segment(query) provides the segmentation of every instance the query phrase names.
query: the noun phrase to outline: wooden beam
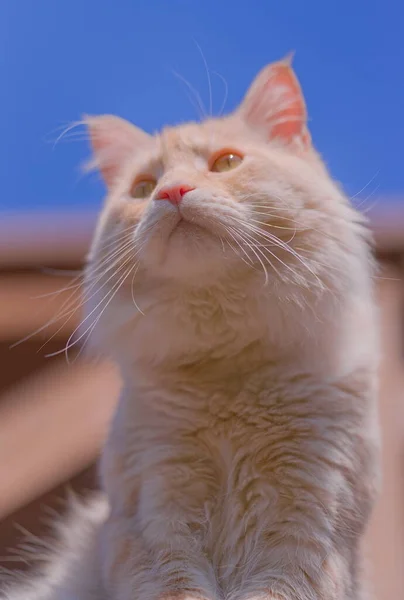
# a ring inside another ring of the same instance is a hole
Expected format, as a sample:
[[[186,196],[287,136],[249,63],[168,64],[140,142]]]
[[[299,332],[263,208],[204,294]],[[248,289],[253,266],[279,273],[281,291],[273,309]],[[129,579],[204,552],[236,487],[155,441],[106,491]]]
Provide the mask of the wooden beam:
[[[119,393],[120,383],[117,372],[110,364],[78,364],[71,366],[61,362],[34,375],[3,395],[0,400],[0,519],[71,477],[94,461],[99,453]]]
[[[403,282],[396,270],[382,272],[385,278],[379,279],[378,291],[381,314],[382,347],[381,384],[379,398],[379,409],[383,444],[382,463],[383,480],[382,485],[382,492],[373,515],[366,542],[366,554],[371,562],[370,573],[376,598],[381,600],[404,598],[404,422],[404,374],[402,358],[402,338]]]
[[[72,285],[72,279],[48,276],[31,272],[27,274],[18,272],[13,274],[6,273],[0,274],[0,340],[17,340],[29,334],[42,327],[49,322],[49,326],[38,335],[42,339],[48,339],[53,335],[66,338],[79,323],[79,311],[74,311],[71,316],[67,315],[53,322],[56,316],[60,313],[64,303],[68,301],[65,305],[61,315],[71,306],[77,306],[80,298],[80,288],[60,291]]]
[[[95,212],[80,211],[75,213],[42,213],[1,215],[0,226],[0,266],[13,267],[42,267],[67,264],[82,263],[89,247],[97,216]]]

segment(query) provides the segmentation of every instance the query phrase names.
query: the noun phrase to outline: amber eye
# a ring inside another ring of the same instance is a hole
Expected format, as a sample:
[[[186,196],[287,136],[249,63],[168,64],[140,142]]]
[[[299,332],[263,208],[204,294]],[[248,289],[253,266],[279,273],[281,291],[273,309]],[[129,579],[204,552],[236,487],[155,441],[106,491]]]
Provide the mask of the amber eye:
[[[235,168],[240,165],[243,159],[240,155],[235,153],[227,152],[218,157],[214,162],[211,167],[211,171],[216,172],[223,172],[231,170]]]
[[[149,178],[145,179],[139,179],[134,182],[130,191],[130,195],[134,198],[139,199],[145,199],[151,195],[156,186],[156,180]]]

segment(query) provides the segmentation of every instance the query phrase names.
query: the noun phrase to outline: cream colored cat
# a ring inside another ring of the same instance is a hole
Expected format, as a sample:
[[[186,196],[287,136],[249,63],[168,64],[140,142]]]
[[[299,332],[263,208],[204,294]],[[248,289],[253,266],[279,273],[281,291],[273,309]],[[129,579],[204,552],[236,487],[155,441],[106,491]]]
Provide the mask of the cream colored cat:
[[[363,222],[328,173],[309,140],[303,96],[288,60],[269,65],[259,74],[239,108],[230,116],[165,129],[154,137],[113,116],[92,117],[87,119],[96,158],[109,189],[91,251],[86,275],[86,313],[80,335],[117,361],[125,384],[101,461],[102,486],[106,496],[82,508],[64,528],[62,549],[41,578],[5,596],[14,600],[160,600],[168,598],[219,600],[356,600],[363,597],[360,546],[378,485],[378,435],[376,405],[378,353],[370,252]]]

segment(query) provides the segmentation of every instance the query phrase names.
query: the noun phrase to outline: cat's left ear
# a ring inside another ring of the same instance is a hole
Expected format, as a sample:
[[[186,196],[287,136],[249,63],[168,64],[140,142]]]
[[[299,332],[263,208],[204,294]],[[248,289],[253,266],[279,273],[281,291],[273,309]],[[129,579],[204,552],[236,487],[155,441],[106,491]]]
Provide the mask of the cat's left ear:
[[[114,115],[88,116],[84,117],[83,121],[87,126],[89,133],[90,140],[93,151],[93,159],[87,166],[87,171],[95,168],[99,169],[108,187],[113,186],[120,173],[127,162],[132,157],[138,152],[145,148],[149,148],[153,142],[153,137],[131,123]]]
[[[299,83],[291,65],[291,56],[281,61],[270,64],[261,71],[253,82],[239,108],[237,112],[250,126],[262,132],[269,139],[278,139],[287,144],[296,144],[301,148],[311,147],[311,139],[307,127],[307,115],[305,102]]]

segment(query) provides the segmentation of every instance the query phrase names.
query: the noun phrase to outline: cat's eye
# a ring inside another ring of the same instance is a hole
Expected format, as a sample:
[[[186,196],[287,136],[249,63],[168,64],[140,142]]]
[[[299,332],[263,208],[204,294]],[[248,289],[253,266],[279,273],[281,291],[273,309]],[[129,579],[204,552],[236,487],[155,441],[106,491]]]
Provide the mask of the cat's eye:
[[[243,159],[239,154],[232,152],[225,152],[217,157],[214,161],[212,165],[210,170],[214,172],[225,172],[234,169],[239,166]]]
[[[145,178],[141,179],[136,179],[130,191],[130,195],[134,198],[139,199],[143,199],[147,198],[151,195],[154,190],[156,186],[156,180],[149,178]]]

